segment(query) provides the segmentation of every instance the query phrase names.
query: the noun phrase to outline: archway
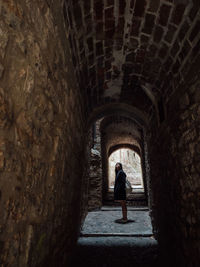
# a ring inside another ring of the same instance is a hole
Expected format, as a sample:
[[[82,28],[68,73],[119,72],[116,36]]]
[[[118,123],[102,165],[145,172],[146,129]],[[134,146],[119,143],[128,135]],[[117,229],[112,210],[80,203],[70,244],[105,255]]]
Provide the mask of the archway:
[[[140,155],[130,148],[119,148],[111,153],[108,159],[108,189],[111,193],[112,192],[114,188],[115,178],[115,166],[116,162],[121,162],[124,170],[127,176],[127,178],[130,182],[132,186],[132,192],[133,192],[139,189],[140,191],[144,192],[143,174],[142,173],[141,159]]]

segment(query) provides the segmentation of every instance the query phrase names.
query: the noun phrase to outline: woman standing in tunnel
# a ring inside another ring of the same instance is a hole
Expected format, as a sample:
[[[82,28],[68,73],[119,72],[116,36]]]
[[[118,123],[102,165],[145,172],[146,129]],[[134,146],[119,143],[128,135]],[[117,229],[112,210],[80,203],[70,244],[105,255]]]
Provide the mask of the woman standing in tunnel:
[[[125,223],[128,221],[127,216],[126,196],[126,175],[124,171],[123,172],[122,164],[118,162],[115,166],[115,170],[116,178],[115,176],[114,194],[114,200],[118,202],[120,202],[122,209],[122,215],[123,215],[122,219],[117,220],[117,222],[121,223]]]

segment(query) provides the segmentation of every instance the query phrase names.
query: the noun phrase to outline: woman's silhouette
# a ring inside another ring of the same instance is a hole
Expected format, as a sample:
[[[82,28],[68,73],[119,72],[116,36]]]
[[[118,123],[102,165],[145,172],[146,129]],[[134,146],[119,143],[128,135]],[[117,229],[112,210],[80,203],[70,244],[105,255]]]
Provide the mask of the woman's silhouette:
[[[114,193],[114,197],[115,201],[120,202],[122,209],[122,215],[123,215],[122,219],[117,220],[117,222],[125,223],[128,221],[127,216],[126,196],[126,175],[124,171],[123,172],[122,164],[118,162],[115,166],[115,173],[116,175],[115,180]]]

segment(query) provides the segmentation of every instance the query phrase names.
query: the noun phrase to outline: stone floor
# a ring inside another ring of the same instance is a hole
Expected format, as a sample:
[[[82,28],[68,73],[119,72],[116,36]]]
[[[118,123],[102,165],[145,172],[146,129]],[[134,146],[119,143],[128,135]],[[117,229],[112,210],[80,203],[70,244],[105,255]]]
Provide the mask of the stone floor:
[[[103,207],[101,211],[90,212],[87,216],[81,232],[83,236],[92,236],[96,235],[97,236],[102,235],[100,236],[117,235],[143,236],[152,236],[152,228],[150,219],[148,209],[140,209],[128,208],[128,223],[124,224],[119,224],[114,221],[122,217],[121,208],[113,208]]]
[[[152,235],[152,229],[150,219],[148,213],[148,209],[144,208],[128,208],[128,216],[130,221],[126,224],[119,224],[115,222],[116,219],[121,218],[121,209],[117,207],[112,208],[110,207],[103,207],[101,211],[90,212],[86,218],[77,246],[77,249],[75,253],[74,259],[70,267],[86,266],[89,267],[131,267],[135,266],[140,267],[151,267],[159,266],[157,262],[158,247],[157,242]]]

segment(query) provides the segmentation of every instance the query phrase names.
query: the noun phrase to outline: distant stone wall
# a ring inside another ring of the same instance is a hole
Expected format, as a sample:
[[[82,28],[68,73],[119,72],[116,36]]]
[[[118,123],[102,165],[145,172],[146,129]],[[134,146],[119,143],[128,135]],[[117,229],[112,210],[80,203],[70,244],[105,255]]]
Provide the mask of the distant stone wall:
[[[200,233],[199,221],[200,215],[200,157],[200,96],[199,65],[200,59],[186,78],[186,83],[181,85],[177,91],[166,105],[166,119],[159,128],[153,125],[154,129],[151,133],[149,145],[151,170],[151,178],[152,200],[154,225],[161,247],[169,254],[171,253],[174,262],[180,266],[190,266],[188,267],[198,266],[200,261],[200,245],[199,247]]]
[[[84,157],[84,111],[80,92],[77,85],[71,61],[71,57],[67,37],[67,30],[64,26],[62,1],[8,1],[2,0],[0,4],[0,131],[0,246],[1,250],[0,261],[1,266],[15,267],[36,266],[58,266],[67,261],[71,247],[75,244],[80,225],[81,182]]]

